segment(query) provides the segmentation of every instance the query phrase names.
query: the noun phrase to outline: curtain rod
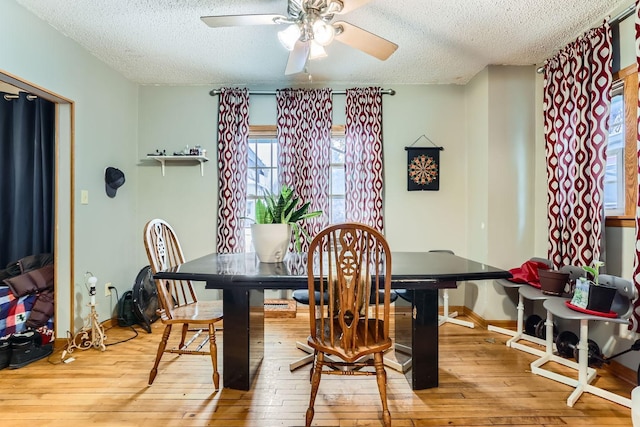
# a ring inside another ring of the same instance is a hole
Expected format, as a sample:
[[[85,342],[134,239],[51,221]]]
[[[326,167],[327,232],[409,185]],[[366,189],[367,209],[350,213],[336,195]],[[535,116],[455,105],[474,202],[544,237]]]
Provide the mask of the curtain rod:
[[[249,95],[275,95],[276,91],[253,90],[255,91],[249,91]],[[384,95],[389,95],[394,96],[396,92],[394,89],[384,89],[380,91]],[[221,89],[213,89],[208,93],[212,96],[216,96],[221,93]],[[342,90],[340,91],[333,91],[332,94],[337,95],[342,95],[346,94],[346,91]]]
[[[14,99],[18,99],[20,95],[6,94],[3,96],[5,100],[9,101]],[[26,99],[30,101],[37,99],[37,96],[35,95],[28,94],[27,96],[26,94]]]
[[[630,5],[624,10],[610,20],[610,26],[616,25],[618,24],[630,16],[635,12],[635,3]],[[536,70],[539,74],[543,72],[544,70],[544,66],[541,66]]]

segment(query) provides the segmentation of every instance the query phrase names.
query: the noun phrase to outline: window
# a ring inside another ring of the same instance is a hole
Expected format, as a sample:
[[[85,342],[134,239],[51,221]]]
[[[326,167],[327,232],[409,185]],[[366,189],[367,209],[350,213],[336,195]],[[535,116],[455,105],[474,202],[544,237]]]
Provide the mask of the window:
[[[604,204],[607,215],[624,215],[625,211],[625,199],[624,186],[625,182],[624,169],[625,125],[624,80],[617,80],[613,86],[611,94],[611,107],[609,121],[609,132],[607,146],[607,157],[605,169],[604,188]]]
[[[635,214],[637,195],[637,159],[636,146],[637,136],[636,111],[638,103],[637,66],[633,65],[614,73],[614,81],[611,93],[611,109],[609,123],[609,133],[607,147],[607,160],[605,168],[604,199],[607,226],[618,226],[631,227],[635,226]]]
[[[255,200],[264,196],[265,190],[271,192],[277,192],[280,187],[278,180],[277,162],[278,150],[276,126],[265,125],[261,126],[250,126],[248,146],[248,169],[246,218],[255,218]],[[329,184],[329,223],[345,222],[345,138],[343,125],[333,125],[332,131],[331,158]],[[248,250],[252,246],[250,229],[251,221],[245,221],[245,246]]]

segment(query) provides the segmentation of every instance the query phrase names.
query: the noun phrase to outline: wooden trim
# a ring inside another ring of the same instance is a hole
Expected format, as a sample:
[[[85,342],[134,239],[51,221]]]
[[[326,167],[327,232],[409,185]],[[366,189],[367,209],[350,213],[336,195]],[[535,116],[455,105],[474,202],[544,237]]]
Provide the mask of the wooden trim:
[[[634,63],[620,70],[613,74],[613,80],[619,80],[624,78],[630,75],[637,74],[637,65],[638,64]]]
[[[277,133],[277,129],[276,125],[249,125],[249,132],[252,137],[264,136],[267,137],[276,137]],[[344,135],[345,131],[345,125],[332,125],[332,134],[337,135]]]
[[[624,122],[625,128],[625,150],[624,154],[625,158],[624,166],[625,188],[625,211],[624,215],[616,216],[607,216],[605,223],[607,226],[630,227],[635,227],[635,221],[631,226],[626,219],[634,219],[637,203],[638,174],[637,155],[637,117],[638,95],[638,83],[637,64],[633,64],[613,74],[613,82],[622,80],[624,82],[623,93],[625,112]]]
[[[31,83],[1,69],[0,70],[0,81],[10,84],[30,93],[55,103],[72,103],[73,101],[56,93],[50,91],[38,85]]]
[[[75,249],[74,245],[75,239],[75,127],[75,102],[70,102],[69,120],[70,124],[70,148],[69,146],[70,154],[70,198],[69,202],[70,204],[69,245],[70,257],[69,261],[70,275],[70,313],[75,313],[75,255]],[[71,315],[70,324],[70,331],[74,331],[74,319]]]
[[[637,150],[637,121],[638,99],[638,76],[636,71],[624,77],[625,127],[625,165],[624,169],[625,179],[625,216],[634,216],[637,204],[637,179],[638,173]],[[630,126],[631,122],[635,125]]]
[[[276,125],[249,125],[249,132],[252,137],[262,136],[269,137],[276,137]]]
[[[637,375],[636,371],[621,364],[613,360],[608,364],[604,364],[601,368],[609,372],[614,376],[627,382],[633,385],[637,385]]]
[[[626,217],[620,216],[611,216],[606,218],[605,222],[605,226],[611,227],[635,228],[635,218]]]

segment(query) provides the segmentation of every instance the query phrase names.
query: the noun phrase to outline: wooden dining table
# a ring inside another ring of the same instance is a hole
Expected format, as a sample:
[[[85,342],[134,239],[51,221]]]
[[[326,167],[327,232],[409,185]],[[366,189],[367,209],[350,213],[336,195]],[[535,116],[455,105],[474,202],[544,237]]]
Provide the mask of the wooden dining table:
[[[281,263],[260,263],[255,253],[223,254],[213,253],[153,275],[155,279],[189,280],[206,282],[206,288],[222,290],[224,319],[222,376],[224,387],[241,390],[249,390],[264,356],[264,290],[307,289],[307,255],[303,253],[289,253]],[[412,362],[407,377],[414,391],[438,386],[438,288],[456,288],[460,281],[479,281],[512,277],[508,271],[448,253],[438,252],[392,252],[392,288],[404,291],[395,303],[406,308],[396,310],[395,341],[410,350]]]

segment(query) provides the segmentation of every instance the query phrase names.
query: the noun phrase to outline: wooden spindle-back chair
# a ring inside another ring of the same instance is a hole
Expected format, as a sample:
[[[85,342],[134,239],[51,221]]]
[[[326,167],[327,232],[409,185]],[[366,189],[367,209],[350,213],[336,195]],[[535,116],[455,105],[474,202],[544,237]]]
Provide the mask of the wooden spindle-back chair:
[[[382,403],[382,416],[385,427],[392,425],[386,397],[386,373],[383,363],[383,353],[393,345],[389,335],[389,315],[391,287],[391,255],[387,242],[381,233],[366,225],[354,223],[346,223],[327,227],[312,240],[308,254],[308,289],[311,296],[315,290],[321,293],[319,299],[310,298],[310,334],[308,344],[314,351],[314,366],[312,371],[310,404],[306,414],[306,426],[310,426],[314,415],[314,404],[322,374],[375,375]],[[374,303],[370,304],[372,294],[377,296],[380,291],[384,294],[384,298],[373,298]]]
[[[216,301],[199,301],[193,285],[190,281],[170,280],[155,280],[160,305],[159,312],[160,318],[165,327],[159,344],[155,361],[149,377],[149,386],[153,383],[156,377],[159,363],[164,353],[169,353],[195,355],[210,355],[213,368],[213,382],[215,389],[219,390],[219,375],[217,367],[217,348],[215,330],[215,324],[221,321],[223,317],[220,303]],[[184,263],[184,256],[176,234],[171,226],[165,221],[161,219],[153,219],[147,223],[144,229],[144,242],[149,262],[153,273],[166,270]],[[181,338],[177,348],[167,349],[168,340],[172,329],[175,324],[181,328]],[[195,350],[187,349],[200,335],[206,328],[208,331],[204,339]],[[208,350],[203,350],[208,341]],[[187,335],[193,333],[187,341]]]

